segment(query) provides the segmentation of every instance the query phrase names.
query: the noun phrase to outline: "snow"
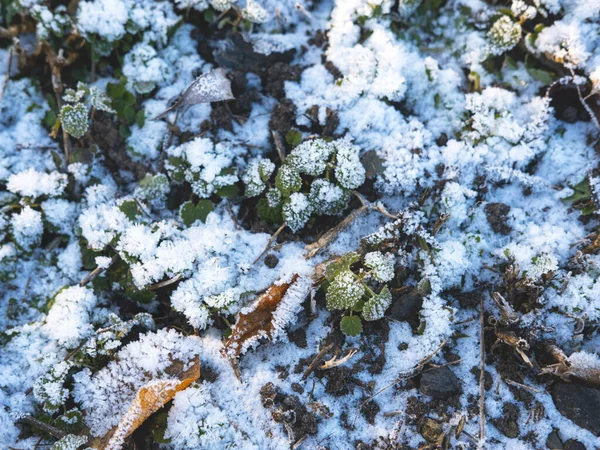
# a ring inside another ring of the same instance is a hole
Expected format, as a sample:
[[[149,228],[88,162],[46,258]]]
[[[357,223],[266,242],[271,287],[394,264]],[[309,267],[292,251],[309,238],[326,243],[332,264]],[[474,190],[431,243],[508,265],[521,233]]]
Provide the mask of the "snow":
[[[98,64],[96,90],[124,74],[146,121],[131,125],[120,152],[134,161],[131,167],[115,163],[110,149],[97,147],[91,134],[72,140],[73,156],[65,162],[60,134],[53,140],[43,118],[55,106],[36,73],[14,61],[0,107],[0,442],[12,448],[34,448],[36,442],[16,419],[20,415],[60,414],[71,407],[81,413],[93,436],[101,436],[118,424],[141,386],[177,383],[167,369],[176,360],[188,366],[198,355],[204,375],[166,406],[165,449],[233,448],[262,449],[290,448],[288,431],[261,402],[260,390],[267,382],[308,408],[327,408],[332,416],[316,416],[317,431],[303,441],[304,448],[355,448],[359,443],[417,448],[426,443],[412,415],[416,401],[447,428],[467,416],[465,431],[475,437],[479,431],[473,412],[478,400],[479,335],[478,308],[481,297],[487,316],[498,316],[491,294],[530,285],[540,297],[514,303],[517,334],[560,345],[575,366],[597,369],[599,336],[594,327],[600,318],[600,257],[597,252],[598,215],[582,215],[582,203],[596,210],[598,129],[577,102],[575,83],[592,104],[600,88],[599,1],[514,0],[501,6],[478,0],[451,0],[428,12],[430,2],[223,0],[83,0],[70,12],[34,1],[19,1],[16,11],[37,14],[37,35],[59,42],[72,21],[96,56],[108,57]],[[542,448],[550,431],[595,449],[598,437],[559,414],[545,380],[523,367],[521,383],[533,387],[530,404],[517,395],[497,361],[501,352],[490,352],[485,364],[495,386],[485,394],[488,448]],[[301,71],[299,81],[284,81],[284,95],[296,110],[290,125],[304,140],[293,149],[281,132],[287,155],[285,164],[275,148],[270,123],[279,100],[268,95],[272,63],[253,72],[220,67],[210,53],[232,29],[229,21],[201,28],[202,14],[232,18],[241,12],[244,38],[265,61],[290,59]],[[240,312],[248,312],[265,289],[289,280],[299,274],[273,315],[271,340],[258,336],[245,342],[237,373],[221,353],[228,326]],[[462,382],[462,394],[438,410],[408,377],[428,356],[435,365],[447,364]],[[333,392],[335,370],[318,370],[303,380],[303,372],[319,351],[333,341],[340,357],[353,347],[358,352],[345,363],[344,393]],[[361,251],[361,270],[344,271],[328,285],[327,298],[315,282],[322,263],[350,251]],[[361,205],[353,190],[368,200],[368,207],[311,260],[304,248]],[[352,338],[339,336],[339,317],[354,305],[363,308],[364,334]],[[489,419],[502,417],[505,404],[517,405],[520,434],[508,439]],[[255,214],[257,200],[281,209],[287,226],[272,243],[268,242],[281,223],[268,224]],[[185,226],[180,213],[182,201],[213,206],[206,218]],[[410,320],[399,319],[389,310],[406,291],[420,300]],[[592,198],[575,204],[567,199],[584,177],[590,179]],[[568,91],[577,117],[567,122],[556,93]],[[360,411],[360,404],[373,394],[380,411],[369,421]],[[155,121],[182,94],[182,109]],[[538,422],[527,415],[537,403],[546,411]],[[77,117],[83,130],[93,121],[86,108]],[[8,49],[0,49],[0,80],[7,66]],[[96,268],[103,272],[84,286],[77,284]],[[96,112],[108,125],[117,123],[110,111]],[[472,445],[464,434],[450,442],[455,447]],[[366,286],[380,295],[364,306]],[[228,198],[222,191],[234,185],[240,192]],[[497,204],[506,205],[507,214],[492,215]],[[218,124],[220,114],[232,123],[228,130]],[[333,113],[338,124],[324,135]],[[65,80],[72,81],[72,68],[64,67]],[[549,91],[544,75],[558,82]],[[540,351],[532,345],[527,354],[538,357]],[[383,354],[376,370],[371,362]]]

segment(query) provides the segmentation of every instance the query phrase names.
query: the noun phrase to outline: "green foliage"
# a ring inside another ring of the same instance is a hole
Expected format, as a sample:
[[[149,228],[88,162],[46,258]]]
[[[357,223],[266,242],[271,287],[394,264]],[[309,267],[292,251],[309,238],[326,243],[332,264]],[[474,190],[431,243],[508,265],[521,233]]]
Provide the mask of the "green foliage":
[[[522,32],[521,25],[515,22],[507,15],[504,15],[495,21],[490,30],[488,36],[490,43],[490,50],[494,55],[499,55],[514,48],[520,40]]]
[[[286,133],[285,138],[286,142],[293,147],[295,147],[299,145],[302,141],[302,133],[297,130],[293,129],[291,130],[290,130]]]
[[[84,436],[80,436],[69,434],[60,439],[59,441],[55,442],[51,448],[51,450],[76,450],[87,442],[88,438]]]
[[[210,200],[204,199],[200,199],[197,205],[190,201],[184,203],[180,210],[180,216],[183,222],[187,227],[191,226],[198,220],[204,223],[208,215],[214,208],[214,206]]]
[[[334,278],[328,287],[326,296],[327,304],[327,308],[331,310],[344,309],[350,309],[357,305],[365,294],[366,290],[364,285],[360,282],[352,271],[348,270],[343,270]]]
[[[77,86],[77,90],[71,89],[66,89],[62,100],[69,103],[62,106],[60,113],[60,120],[65,131],[70,135],[76,138],[81,138],[88,132],[88,125],[89,107],[110,113],[115,113],[111,106],[109,98],[101,90],[96,87],[89,88],[85,83],[78,82]],[[48,114],[44,120],[47,125],[51,122],[52,116]]]
[[[568,197],[564,198],[562,201],[572,203],[580,210],[582,215],[587,215],[595,213],[596,209],[595,201],[588,177],[587,177],[573,187],[574,193]]]
[[[362,326],[362,322],[359,316],[354,315],[352,316],[344,316],[341,321],[340,326],[341,329],[344,334],[352,337],[357,336],[362,333],[363,328]]]
[[[88,129],[88,111],[86,106],[80,102],[73,105],[68,104],[63,106],[60,114],[62,126],[68,134],[76,138],[80,138],[84,136]]]
[[[381,320],[384,316],[385,312],[391,304],[392,300],[391,294],[387,286],[384,286],[379,294],[375,295],[368,300],[364,305],[362,309],[362,316],[365,320],[370,321]]]
[[[106,95],[110,98],[112,106],[116,113],[119,120],[123,122],[128,126],[132,126],[136,123],[141,123],[146,119],[142,119],[144,113],[140,116],[137,115],[140,113],[135,111],[136,101],[135,95],[126,89],[127,80],[125,77],[121,77],[118,83],[108,83],[106,89]]]
[[[358,321],[353,328],[344,324],[344,319],[348,322],[349,317],[345,317],[342,321],[342,330],[346,335],[354,336],[358,327],[362,329],[360,318],[369,321],[381,320],[392,302],[392,295],[386,283],[394,277],[393,266],[393,257],[386,256],[379,252],[367,253],[364,258],[354,252],[350,252],[328,264],[325,269],[326,308],[330,310],[342,310],[350,312],[350,317],[357,317]],[[377,295],[373,290],[375,284],[382,286]]]
[[[265,194],[267,201],[259,204],[259,215],[265,220],[273,221],[279,215],[277,209],[281,204],[281,217],[294,233],[304,227],[313,216],[341,214],[347,207],[350,201],[350,190],[360,187],[365,179],[365,169],[359,159],[359,148],[342,139],[331,142],[321,139],[314,139],[300,143],[294,148],[285,161],[277,170],[273,181],[274,164],[269,161],[251,162],[242,176],[242,180],[245,185],[247,198]],[[287,140],[294,143],[302,135],[298,132],[286,135]]]
[[[135,221],[136,219],[141,213],[139,206],[135,200],[126,200],[119,205],[119,209],[125,214],[128,219]]]

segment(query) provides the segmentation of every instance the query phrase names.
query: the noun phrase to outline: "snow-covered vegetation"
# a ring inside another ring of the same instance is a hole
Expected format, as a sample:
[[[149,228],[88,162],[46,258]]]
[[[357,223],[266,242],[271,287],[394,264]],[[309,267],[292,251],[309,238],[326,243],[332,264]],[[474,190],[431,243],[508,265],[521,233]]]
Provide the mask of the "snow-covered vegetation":
[[[88,0],[75,1],[0,0],[0,447],[8,449],[391,449],[436,448],[595,449],[600,447],[600,121],[600,1],[588,0]]]

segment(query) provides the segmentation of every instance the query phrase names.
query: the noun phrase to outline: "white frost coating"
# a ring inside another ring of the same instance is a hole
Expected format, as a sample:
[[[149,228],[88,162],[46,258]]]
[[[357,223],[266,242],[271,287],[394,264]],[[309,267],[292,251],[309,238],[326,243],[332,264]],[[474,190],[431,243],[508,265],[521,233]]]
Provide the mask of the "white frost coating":
[[[43,230],[42,214],[28,206],[24,206],[20,213],[14,214],[11,218],[11,227],[12,233],[17,244],[27,250],[30,250],[41,241]]]
[[[155,333],[149,333],[140,336],[140,339],[129,344],[118,352],[118,361],[113,361],[93,375],[87,368],[74,376],[75,382],[74,394],[76,401],[80,402],[84,411],[86,411],[85,421],[94,436],[101,436],[117,424],[127,411],[137,393],[138,389],[152,380],[168,380],[177,378],[164,372],[176,359],[184,364],[184,370],[192,363],[195,356],[201,351],[197,338],[192,336],[185,337],[172,330],[160,330]]]
[[[7,185],[7,189],[22,196],[36,198],[43,195],[52,196],[60,196],[67,184],[67,175],[56,172],[46,173],[39,172],[32,168],[28,170],[9,176]]]
[[[77,286],[73,286],[63,290],[56,295],[55,299],[46,319],[45,329],[50,337],[54,339],[60,344],[68,348],[77,346],[83,338],[87,337],[93,330],[89,322],[93,309],[97,304],[97,299],[92,290],[85,287]]]
[[[94,0],[80,2],[77,18],[79,27],[84,33],[97,34],[109,41],[114,41],[122,37],[125,32],[125,26],[128,16],[127,6],[124,0]]]

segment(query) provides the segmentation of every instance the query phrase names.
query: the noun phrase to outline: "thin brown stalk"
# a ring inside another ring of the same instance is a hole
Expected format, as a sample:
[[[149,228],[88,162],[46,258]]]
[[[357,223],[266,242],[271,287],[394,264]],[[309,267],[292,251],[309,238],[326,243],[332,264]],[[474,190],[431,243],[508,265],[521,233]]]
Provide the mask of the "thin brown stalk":
[[[480,300],[480,315],[479,319],[480,325],[480,363],[479,386],[479,396],[480,430],[479,439],[482,444],[485,437],[485,389],[484,384],[485,378],[484,374],[485,362],[484,322],[484,308],[483,297]]]
[[[287,224],[288,223],[284,222],[283,223],[279,228],[271,237],[262,253],[256,258],[252,264],[254,265],[255,264],[262,259],[262,257],[266,254],[277,237],[283,230],[287,225]]]
[[[83,279],[80,281],[79,286],[84,286],[93,280],[105,270],[109,267],[116,262],[119,257],[118,254],[114,254],[112,258],[110,263],[109,263],[108,267],[105,268],[97,267],[92,271]]]

